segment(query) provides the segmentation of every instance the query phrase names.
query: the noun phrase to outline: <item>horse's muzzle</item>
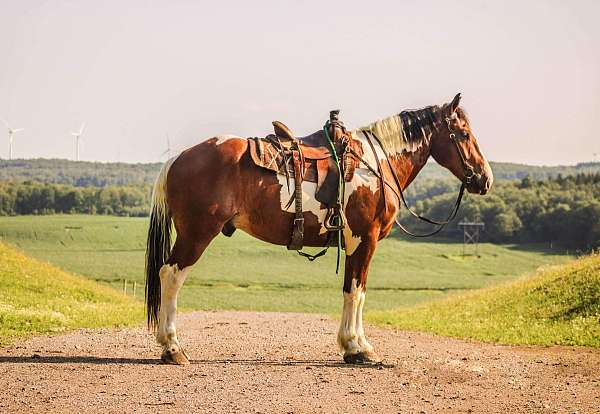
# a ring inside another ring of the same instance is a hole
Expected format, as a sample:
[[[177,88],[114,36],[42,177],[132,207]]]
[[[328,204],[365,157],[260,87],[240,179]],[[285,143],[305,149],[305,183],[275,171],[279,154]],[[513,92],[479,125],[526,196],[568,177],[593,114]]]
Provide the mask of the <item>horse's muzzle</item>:
[[[467,187],[468,192],[475,194],[484,195],[489,192],[492,186],[493,182],[493,175],[479,174],[475,174],[471,182]]]

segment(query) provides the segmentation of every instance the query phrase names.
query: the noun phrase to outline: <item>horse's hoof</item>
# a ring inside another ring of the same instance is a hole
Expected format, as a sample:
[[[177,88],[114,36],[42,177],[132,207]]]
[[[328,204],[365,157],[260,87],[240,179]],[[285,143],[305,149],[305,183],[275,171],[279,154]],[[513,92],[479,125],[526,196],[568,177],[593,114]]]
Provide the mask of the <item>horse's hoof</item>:
[[[161,356],[161,361],[166,364],[181,365],[186,365],[190,364],[189,357],[185,351],[181,348],[175,347],[177,346],[173,346],[165,349]]]
[[[382,364],[382,359],[378,357],[375,353],[371,352],[359,352],[351,355],[350,353],[344,355],[344,359],[345,363],[350,364]]]
[[[355,364],[359,363],[360,358],[359,355],[360,353],[353,354],[347,353],[345,353],[343,357],[345,363],[350,364]]]
[[[374,364],[381,364],[383,363],[383,359],[378,356],[375,352],[365,352],[363,353],[364,357],[363,356],[364,360],[365,363]]]

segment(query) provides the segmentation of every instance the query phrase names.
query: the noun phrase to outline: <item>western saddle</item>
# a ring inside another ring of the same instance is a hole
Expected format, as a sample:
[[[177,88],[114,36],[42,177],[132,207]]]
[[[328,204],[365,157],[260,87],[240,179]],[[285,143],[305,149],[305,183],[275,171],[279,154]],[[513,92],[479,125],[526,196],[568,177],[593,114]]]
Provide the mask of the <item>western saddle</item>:
[[[304,236],[304,215],[302,209],[302,181],[316,182],[315,198],[328,210],[324,225],[328,232],[327,246],[338,244],[338,248],[343,248],[342,232],[346,223],[343,206],[344,198],[344,182],[350,181],[363,153],[360,142],[355,140],[339,119],[339,110],[330,111],[330,117],[323,129],[304,137],[296,138],[290,129],[280,121],[273,121],[274,133],[262,138],[249,138],[250,155],[256,165],[285,176],[288,190],[292,195],[286,205],[287,209],[295,202],[295,216],[288,250],[295,250],[312,260],[323,254],[325,250],[314,256],[301,252]],[[290,191],[290,178],[294,183],[294,192]]]

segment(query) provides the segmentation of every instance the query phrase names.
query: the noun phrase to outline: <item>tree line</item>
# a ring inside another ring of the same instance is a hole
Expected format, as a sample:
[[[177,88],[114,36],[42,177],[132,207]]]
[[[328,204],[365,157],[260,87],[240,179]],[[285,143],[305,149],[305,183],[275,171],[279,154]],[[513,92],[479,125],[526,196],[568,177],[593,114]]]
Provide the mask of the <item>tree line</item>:
[[[536,181],[526,177],[519,181],[507,181],[495,183],[491,192],[487,196],[466,195],[456,219],[443,234],[448,236],[457,235],[457,224],[461,221],[479,221],[485,224],[484,236],[488,241],[506,243],[541,242],[558,244],[568,248],[591,249],[600,247],[600,173],[594,173],[563,177],[560,173],[556,178]],[[420,198],[415,205],[416,210],[427,217],[444,218],[456,197],[457,187],[455,183],[452,191],[445,191],[431,197]],[[405,213],[402,221],[407,225],[422,230],[427,230],[426,226],[409,219]],[[424,186],[431,191],[442,191],[445,186],[434,187]]]
[[[95,214],[129,216],[145,216],[149,214],[151,186],[147,185],[127,186],[83,187],[76,187],[71,185],[49,184],[27,181],[19,183],[0,182],[0,215],[31,215],[63,213],[64,214]]]

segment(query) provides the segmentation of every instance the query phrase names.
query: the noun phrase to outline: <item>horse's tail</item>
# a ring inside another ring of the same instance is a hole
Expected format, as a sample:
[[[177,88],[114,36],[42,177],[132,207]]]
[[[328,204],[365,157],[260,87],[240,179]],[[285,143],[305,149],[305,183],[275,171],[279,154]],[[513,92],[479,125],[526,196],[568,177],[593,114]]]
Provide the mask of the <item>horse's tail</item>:
[[[159,273],[161,268],[167,261],[171,252],[171,214],[167,201],[167,178],[168,172],[175,158],[171,158],[163,166],[156,180],[153,188],[151,204],[151,213],[147,239],[146,256],[146,283],[145,292],[147,323],[150,329],[155,329],[158,323],[158,318],[160,307],[161,296],[160,279]]]

